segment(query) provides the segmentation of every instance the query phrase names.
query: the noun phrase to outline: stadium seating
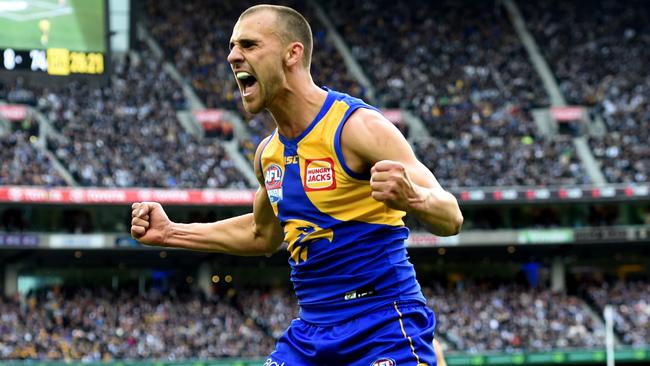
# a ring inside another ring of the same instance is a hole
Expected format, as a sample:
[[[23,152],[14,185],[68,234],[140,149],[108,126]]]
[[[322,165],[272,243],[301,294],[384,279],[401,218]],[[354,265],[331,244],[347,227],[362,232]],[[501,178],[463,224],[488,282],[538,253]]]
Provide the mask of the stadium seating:
[[[591,136],[590,142],[594,155],[600,162],[606,178],[610,183],[637,182],[647,182],[650,175],[650,129],[646,128],[650,120],[650,105],[647,100],[650,93],[650,75],[647,71],[647,61],[650,57],[650,29],[648,25],[650,10],[644,1],[622,2],[607,0],[591,3],[552,0],[540,2],[519,1],[528,25],[558,81],[560,88],[568,103],[593,107],[594,114],[603,117],[608,130],[606,136]]]
[[[253,319],[265,329],[269,334],[275,338],[280,337],[286,329],[292,319],[298,316],[298,304],[294,293],[291,291],[290,286],[280,288],[272,288],[268,289],[250,288],[238,291],[238,302],[246,315]]]
[[[515,185],[522,186],[534,186],[573,185],[577,183],[588,183],[570,138],[559,136],[551,141],[543,139],[536,142],[529,136],[487,137],[483,138],[473,134],[464,134],[460,139],[450,140],[434,139],[430,141],[420,141],[414,143],[416,154],[429,165],[438,179],[443,181],[447,187],[503,186]],[[479,175],[476,171],[477,167],[487,167]]]
[[[604,283],[587,287],[586,291],[591,300],[595,302],[601,313],[604,309],[605,305],[609,304],[613,305],[615,313],[614,322],[616,331],[620,337],[624,345],[639,346],[650,344],[650,298],[647,297],[650,292],[650,284],[646,281],[632,281],[628,282],[618,281],[613,283]]]
[[[112,86],[96,87],[89,83],[73,82],[63,86],[39,87],[30,88],[38,109],[46,115],[61,136],[49,136],[47,146],[63,164],[77,182],[84,186],[119,187],[206,188],[247,187],[248,185],[218,142],[200,139],[186,132],[177,120],[176,110],[184,108],[185,101],[179,86],[164,72],[158,62],[144,51],[142,57],[115,58]]]
[[[318,0],[375,87],[378,106],[410,110],[422,120],[431,137],[413,139],[413,149],[445,187],[572,186],[591,183],[577,155],[571,136],[543,137],[537,130],[531,111],[550,102],[501,2],[413,1],[410,7],[392,0],[364,1]],[[42,143],[80,186],[187,188],[251,188],[217,139],[201,139],[185,131],[176,114],[189,108],[180,87],[147,50],[137,43],[136,49],[112,62],[111,84],[103,87],[70,78],[60,86],[0,80],[0,101],[28,105],[46,116],[56,133],[38,142],[39,126],[31,117],[13,124],[0,139],[0,185],[62,186],[67,184],[50,159],[34,142]],[[173,361],[267,356],[298,310],[298,304],[289,284],[279,288],[214,286],[215,294],[172,290],[162,293],[154,289],[144,292],[77,287],[45,289],[24,297],[0,298],[0,360],[87,362],[120,360]],[[593,117],[603,118],[607,131],[604,136],[588,136],[588,143],[608,183],[647,183],[650,176],[650,75],[647,62],[650,58],[650,8],[643,0],[584,2],[515,0],[569,104],[588,106]],[[614,306],[616,339],[620,347],[650,347],[650,282],[600,282],[563,293],[506,282],[457,282],[452,286],[440,286],[425,278],[423,291],[437,316],[436,333],[454,354],[508,354],[602,348],[604,340],[603,309],[608,303]],[[251,162],[258,143],[276,126],[267,112],[251,117],[242,108],[239,92],[226,59],[229,36],[239,13],[254,1],[148,1],[142,21],[186,82],[191,85],[207,108],[223,108],[238,112],[247,124],[250,138],[235,136],[242,152]],[[527,234],[539,241],[564,235],[564,229],[581,227],[585,244],[574,245],[574,230],[568,243],[516,246],[541,257],[562,256],[574,247],[592,248],[589,240],[602,236],[619,246],[620,235],[645,235],[650,209],[641,194],[618,201],[603,194],[608,187],[601,187],[579,204],[528,205],[517,199],[507,202],[510,214],[497,205],[466,209],[465,231],[505,229],[518,234],[521,245]],[[29,224],[31,210],[36,204],[6,201],[0,212],[0,237],[7,242],[31,237],[41,240],[38,249],[3,246],[0,255],[1,268],[24,261],[38,268],[42,257],[53,253],[57,236],[59,245],[110,236],[103,231],[127,231],[129,217],[118,225],[91,226],[88,207],[77,205],[56,216],[61,223],[40,236]],[[316,82],[363,98],[369,95],[348,71],[341,55],[327,39],[327,30],[305,3],[292,0],[283,3],[299,8],[312,23],[315,41],[312,71]],[[188,215],[188,221],[212,221],[244,208],[218,207],[209,215]],[[449,244],[440,247],[410,250],[412,257],[433,254],[439,260]],[[409,216],[408,227],[416,233],[427,229]],[[207,261],[220,262],[219,254],[206,254]],[[125,232],[119,241],[137,245]],[[461,250],[489,252],[492,248],[476,247]],[[112,206],[101,215],[112,215],[121,209]],[[595,226],[611,226],[612,231],[592,230]]]
[[[402,7],[390,2],[349,2],[325,1],[324,5],[330,17],[375,86],[379,104],[388,107],[401,107],[415,112],[426,124],[433,138],[418,143],[415,151],[445,186],[548,185],[586,184],[590,182],[568,137],[545,138],[538,133],[530,113],[533,107],[548,106],[548,99],[502,7],[490,1],[463,7],[451,1],[435,5],[423,2],[416,7]],[[646,57],[648,33],[643,21],[648,13],[642,5],[637,13],[612,1],[604,1],[584,12],[578,4],[549,1],[535,4],[520,3],[528,25],[559,81],[561,90],[571,103],[593,106],[594,113],[603,117],[609,131],[606,136],[592,136],[588,141],[609,183],[646,182],[650,167],[647,123],[650,117],[647,100],[647,83],[633,82],[648,77],[640,60]],[[224,2],[216,12],[208,1],[178,4],[172,1],[148,3],[147,21],[152,34],[163,47],[167,56],[199,94],[206,106],[238,110],[249,123],[251,138],[239,140],[242,153],[251,160],[258,143],[274,125],[269,115],[249,116],[242,110],[237,89],[226,60],[228,38],[237,15],[248,3]],[[125,167],[101,162],[100,148],[82,142],[74,146],[51,138],[50,146],[82,185],[120,186],[129,185],[164,187],[244,187],[229,159],[218,159],[222,166],[217,167],[213,158],[206,164],[196,163],[194,173],[185,170],[182,177],[177,161],[190,155],[157,157],[148,166],[165,167],[172,173],[167,176],[136,176]],[[312,22],[315,37],[314,72],[316,81],[364,97],[365,91],[348,72],[340,55],[326,39],[327,32],[309,6],[288,3],[301,9]],[[127,94],[118,95],[109,90],[46,89],[47,97],[39,97],[38,90],[4,86],[2,94],[8,101],[37,104],[48,113],[57,105],[84,106],[82,114],[92,113],[85,108],[99,108],[82,95],[92,92],[105,98],[133,98]],[[127,62],[117,64],[118,88],[141,77],[128,75],[144,71],[159,73],[159,85],[169,85],[170,92],[156,91],[149,101],[162,108],[153,108],[156,118],[173,119],[172,112],[185,104],[180,89],[154,65],[131,66]],[[194,141],[192,136],[184,136],[177,122],[170,122],[167,131],[153,131],[178,136],[205,162],[207,155],[225,156],[221,148]],[[84,132],[65,121],[72,116],[57,109],[58,115],[50,117],[58,128],[67,127],[64,135],[79,140]],[[133,103],[145,100],[119,100],[112,103]],[[85,155],[93,163],[71,155]],[[624,59],[630,62],[607,62],[611,59]],[[212,178],[204,171],[219,171]],[[199,40],[194,34],[206,35]],[[102,143],[113,138],[105,136]]]
[[[446,186],[537,185],[586,183],[590,180],[584,173],[570,142],[565,140],[551,141],[542,138],[536,131],[530,111],[533,107],[546,106],[548,101],[539,78],[528,61],[527,56],[504,11],[497,3],[487,2],[465,6],[456,2],[433,3],[421,1],[415,6],[406,7],[391,1],[367,2],[328,1],[328,10],[339,31],[350,44],[353,52],[371,78],[384,105],[409,109],[416,112],[425,123],[434,139],[418,145],[416,152]],[[547,170],[553,172],[552,179],[546,175]]]
[[[584,301],[574,296],[554,293],[546,289],[531,289],[516,285],[484,286],[473,284],[467,284],[452,290],[444,290],[438,287],[424,289],[430,305],[437,314],[437,329],[459,350],[472,353],[494,350],[510,352],[517,351],[536,351],[573,348],[593,348],[603,344],[604,336],[604,327],[593,317]]]
[[[120,359],[159,359],[163,360],[206,359],[221,357],[255,357],[269,353],[273,347],[275,339],[281,335],[298,312],[297,301],[289,288],[223,288],[208,299],[199,293],[150,291],[139,295],[129,290],[116,291],[78,287],[48,289],[30,294],[25,300],[0,298],[0,360],[23,359],[93,361]],[[615,307],[616,333],[624,345],[648,345],[650,306],[646,298],[650,288],[647,281],[606,283],[589,286],[584,293],[586,297],[554,293],[547,289],[535,289],[520,285],[476,282],[458,283],[452,288],[424,286],[424,292],[437,315],[437,335],[446,341],[450,352],[480,353],[487,351],[504,351],[509,352],[601,347],[604,341],[604,327],[600,315],[604,305],[611,302]]]
[[[247,317],[230,304],[229,296],[205,298],[196,294],[161,294],[155,291],[139,295],[127,290],[113,292],[103,289],[71,288],[62,290],[54,289],[31,295],[23,302],[18,299],[0,299],[0,360],[14,359],[78,361],[91,362],[128,359],[133,360],[164,360],[209,359],[229,357],[257,357],[262,354],[268,354],[274,345],[274,339],[263,332]]]
[[[36,140],[40,132],[38,124],[31,116],[20,122],[10,122],[3,134],[0,128],[0,185],[24,185],[57,186],[66,185],[66,183],[56,170],[47,156],[35,146],[31,142]],[[35,104],[35,98],[33,92],[24,86],[24,82],[20,77],[8,85],[0,81],[0,100],[4,99],[9,102]]]
[[[67,184],[58,173],[47,156],[30,143],[30,138],[31,134],[27,131],[21,129],[12,132],[0,137],[0,185],[27,185],[50,186],[60,186]]]

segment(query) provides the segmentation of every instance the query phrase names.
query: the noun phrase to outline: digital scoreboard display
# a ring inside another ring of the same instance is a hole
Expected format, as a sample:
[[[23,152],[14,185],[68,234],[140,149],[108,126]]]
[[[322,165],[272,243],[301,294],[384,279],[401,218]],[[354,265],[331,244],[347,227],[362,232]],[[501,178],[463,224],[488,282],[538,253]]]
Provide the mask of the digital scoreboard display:
[[[59,76],[78,75],[102,75],[106,72],[107,42],[106,7],[105,0],[0,0],[0,71],[25,71]]]

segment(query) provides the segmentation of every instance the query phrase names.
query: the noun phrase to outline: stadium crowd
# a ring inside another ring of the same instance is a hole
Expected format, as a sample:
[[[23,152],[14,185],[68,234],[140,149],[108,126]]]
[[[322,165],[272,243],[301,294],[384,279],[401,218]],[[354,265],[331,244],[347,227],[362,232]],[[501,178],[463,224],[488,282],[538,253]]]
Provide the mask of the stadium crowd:
[[[207,297],[199,293],[160,292],[154,289],[140,294],[127,290],[116,291],[78,287],[42,290],[22,298],[0,298],[0,360],[20,359],[93,361],[150,359],[163,360],[207,359],[219,357],[258,357],[269,353],[275,342],[298,312],[297,301],[289,288],[228,288]],[[456,282],[453,287],[425,286],[423,290],[437,316],[436,333],[447,344],[450,352],[457,351],[472,353],[491,351],[513,352],[579,348],[587,349],[601,347],[604,341],[603,320],[597,317],[606,303],[615,304],[617,335],[625,345],[650,345],[650,306],[645,296],[650,290],[648,282],[616,283],[588,287],[585,298],[514,284]],[[594,311],[589,308],[589,303],[595,304]]]
[[[530,186],[573,185],[577,183],[588,183],[589,181],[582,168],[570,138],[559,136],[552,140],[543,139],[537,142],[529,135],[518,137],[509,137],[503,138],[486,136],[482,139],[473,134],[465,134],[459,139],[445,141],[441,139],[413,142],[416,153],[432,169],[438,179],[444,182],[445,186],[456,187],[495,186]],[[487,167],[482,169],[476,167]]]
[[[425,288],[425,295],[437,316],[437,329],[459,350],[472,353],[494,350],[510,352],[517,351],[542,351],[554,349],[581,348],[590,348],[602,346],[604,338],[604,326],[593,318],[585,302],[577,297],[564,294],[554,293],[547,289],[536,290],[516,285],[503,285],[492,288],[469,283],[451,290],[438,287]]]
[[[547,97],[501,4],[490,1],[465,6],[452,1],[433,4],[422,1],[409,8],[387,0],[354,2],[330,0],[321,3],[375,87],[378,106],[399,107],[414,111],[425,123],[433,138],[417,142],[416,152],[446,186],[538,185],[590,183],[568,137],[549,139],[537,133],[530,109],[549,105]],[[0,87],[0,97],[12,102],[32,104],[45,111],[63,133],[64,139],[49,138],[49,146],[81,185],[179,187],[242,187],[246,185],[218,143],[208,145],[183,132],[174,114],[186,105],[180,89],[160,68],[157,62],[126,60],[115,65],[117,78],[111,88],[98,88],[76,83],[63,87],[34,88],[18,85]],[[642,62],[648,55],[648,8],[641,6],[624,6],[612,0],[602,1],[585,11],[579,4],[552,0],[534,3],[520,2],[525,18],[570,103],[592,106],[594,113],[603,117],[609,131],[605,136],[590,136],[590,146],[609,182],[647,182],[650,169],[650,129],[644,128],[650,119],[648,99],[650,80]],[[259,141],[274,127],[269,114],[250,116],[242,110],[238,91],[226,59],[228,39],[238,13],[254,2],[223,2],[216,11],[209,1],[182,3],[168,1],[147,3],[146,15],[150,31],[170,59],[208,107],[238,110],[249,124],[250,139],[239,138],[240,149],[250,160]],[[290,1],[286,4],[299,8],[312,23],[315,40],[313,67],[316,82],[362,97],[367,96],[363,87],[352,77],[311,6]],[[115,161],[129,161],[138,156],[137,169]],[[135,142],[117,144],[132,136]],[[117,114],[106,113],[111,107]],[[88,136],[102,136],[95,141]]]
[[[588,183],[570,138],[562,136],[549,140],[537,135],[530,111],[549,102],[502,7],[495,2],[480,2],[467,7],[452,1],[434,4],[422,1],[411,7],[383,0],[375,2],[324,1],[325,8],[376,88],[379,105],[416,111],[433,137],[414,142],[416,153],[446,186],[569,185]],[[256,357],[270,353],[274,342],[297,313],[297,301],[287,289],[247,289],[222,297],[99,290],[81,288],[46,291],[23,298],[0,298],[0,359],[104,361],[122,359],[174,360],[226,357]],[[218,142],[201,140],[184,131],[175,114],[187,105],[179,86],[166,75],[158,62],[144,51],[116,59],[110,88],[76,81],[66,85],[38,87],[0,83],[0,99],[34,106],[50,120],[58,134],[49,137],[46,145],[80,185],[116,187],[140,186],[174,188],[248,186]],[[534,3],[518,1],[527,21],[568,102],[589,106],[606,122],[607,136],[590,136],[590,145],[609,182],[647,182],[650,171],[650,106],[650,77],[643,59],[650,59],[650,9],[638,0],[625,3],[607,0],[584,7],[577,3],[552,0]],[[438,317],[437,330],[453,349],[465,352],[541,350],[601,347],[604,327],[588,306],[594,303],[597,315],[608,302],[615,305],[617,335],[625,345],[650,345],[650,285],[646,282],[618,282],[589,287],[584,298],[518,286],[465,284],[454,289],[427,286],[424,290]],[[238,91],[226,59],[228,39],[237,16],[250,2],[221,2],[217,10],[209,1],[177,2],[167,0],[147,3],[150,31],[208,108],[239,110],[249,126],[251,139],[239,141],[250,161],[257,144],[274,125],[269,115],[247,116],[242,109]],[[0,185],[66,185],[45,154],[33,145],[34,126],[28,124],[0,137]],[[310,9],[292,3],[310,19],[315,36],[314,81],[364,98],[366,92],[345,69],[343,59],[327,39],[327,32]],[[619,214],[596,208],[589,215],[589,223],[613,225]],[[6,232],[24,226],[14,210],[1,219]],[[560,225],[559,218],[542,213],[537,223],[546,228]]]
[[[647,71],[647,61],[650,57],[650,9],[644,1],[636,0],[621,2],[613,0],[598,1],[588,6],[580,2],[550,0],[538,2],[519,1],[528,25],[558,81],[560,88],[568,103],[593,107],[594,116],[602,116],[608,130],[605,136],[590,136],[590,144],[595,156],[600,161],[605,178],[611,183],[632,182],[647,182],[650,176],[650,129],[646,128],[650,121],[650,75]]]
[[[433,138],[417,144],[416,152],[444,184],[450,186],[575,184],[589,182],[568,139],[549,140],[537,134],[531,115],[531,108],[548,105],[548,100],[539,78],[528,61],[527,56],[502,7],[496,2],[473,3],[471,7],[451,1],[441,3],[417,2],[417,6],[405,6],[387,0],[358,2],[326,1],[332,19],[375,85],[381,104],[390,107],[400,107],[415,111],[427,126]]]
[[[636,346],[647,345],[650,343],[650,299],[648,296],[650,293],[650,282],[634,281],[627,282],[619,281],[612,283],[605,283],[598,285],[592,285],[587,288],[587,293],[600,309],[604,309],[605,305],[609,304],[613,305],[615,311],[614,322],[615,329],[624,345]]]
[[[161,68],[160,64],[145,51],[142,55],[130,54],[123,58],[115,58],[112,86],[100,87],[79,81],[60,86],[32,87],[36,106],[51,122],[59,134],[49,136],[47,146],[68,170],[76,181],[82,186],[127,187],[138,186],[172,188],[207,187],[211,188],[246,187],[247,183],[242,177],[219,143],[209,140],[202,140],[185,131],[176,117],[177,110],[185,108],[185,100],[180,89]]]
[[[273,337],[277,339],[281,336],[286,329],[293,318],[297,317],[299,312],[298,303],[294,293],[288,288],[276,288],[266,289],[246,289],[238,292],[238,302],[246,315],[254,320]]]
[[[90,290],[85,287],[60,291],[52,290],[23,299],[0,299],[0,360],[14,359],[80,361],[87,362],[148,359],[161,360],[211,359],[229,357],[257,357],[269,353],[274,345],[274,339],[259,329],[252,320],[230,305],[227,299],[209,299],[197,294],[178,295],[168,294],[162,295],[155,291],[138,295],[129,291]]]
[[[29,141],[31,136],[28,131],[20,130],[14,131],[0,136],[0,185],[28,185],[51,186],[61,186],[67,184],[56,170],[47,156],[38,148]]]
[[[67,184],[57,171],[46,154],[32,143],[38,140],[40,130],[38,124],[30,113],[23,121],[6,121],[6,126],[0,125],[0,185],[26,185],[59,186]],[[35,104],[34,94],[30,89],[25,87],[23,79],[18,78],[10,84],[0,81],[0,100],[5,99],[9,102],[31,105]],[[0,115],[0,124],[5,122]]]

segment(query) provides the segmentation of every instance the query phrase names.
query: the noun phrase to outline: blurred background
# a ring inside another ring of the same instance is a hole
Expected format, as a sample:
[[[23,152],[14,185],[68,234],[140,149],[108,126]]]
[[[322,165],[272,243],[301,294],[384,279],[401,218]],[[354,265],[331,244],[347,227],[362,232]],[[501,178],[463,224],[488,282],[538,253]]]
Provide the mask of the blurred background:
[[[410,217],[409,253],[428,301],[437,314],[437,339],[443,344],[449,365],[605,365],[607,337],[617,364],[650,364],[650,72],[650,2],[639,0],[562,1],[558,0],[443,1],[297,0],[280,3],[296,8],[311,22],[315,43],[312,71],[317,84],[347,92],[380,107],[410,141],[417,155],[458,199],[466,220],[462,234],[442,239],[427,233]],[[0,363],[4,365],[114,364],[125,365],[261,365],[276,341],[297,313],[285,250],[267,258],[246,258],[139,246],[129,235],[131,202],[146,200],[162,202],[173,221],[207,222],[249,212],[256,183],[251,162],[256,146],[274,127],[270,115],[246,115],[226,57],[229,37],[239,13],[256,1],[2,0],[0,6]],[[603,310],[609,305],[613,311],[609,338]]]

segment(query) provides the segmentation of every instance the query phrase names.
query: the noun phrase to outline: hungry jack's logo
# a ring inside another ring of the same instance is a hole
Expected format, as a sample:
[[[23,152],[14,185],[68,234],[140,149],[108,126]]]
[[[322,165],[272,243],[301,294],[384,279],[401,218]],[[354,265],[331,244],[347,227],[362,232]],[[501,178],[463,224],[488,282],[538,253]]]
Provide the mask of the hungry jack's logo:
[[[336,188],[336,182],[334,168],[334,161],[330,158],[322,158],[318,159],[306,159],[303,178],[303,185],[306,191],[310,191],[331,190]]]

